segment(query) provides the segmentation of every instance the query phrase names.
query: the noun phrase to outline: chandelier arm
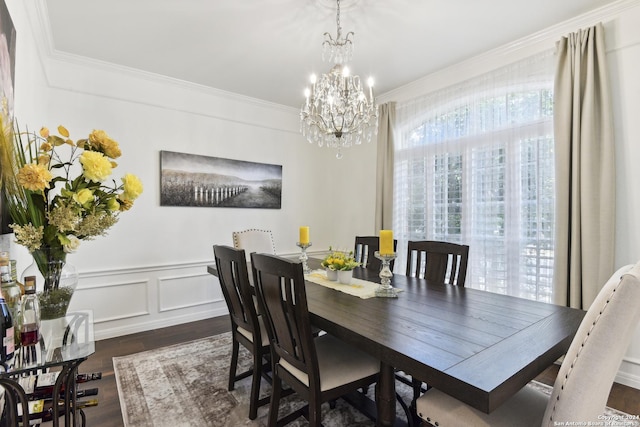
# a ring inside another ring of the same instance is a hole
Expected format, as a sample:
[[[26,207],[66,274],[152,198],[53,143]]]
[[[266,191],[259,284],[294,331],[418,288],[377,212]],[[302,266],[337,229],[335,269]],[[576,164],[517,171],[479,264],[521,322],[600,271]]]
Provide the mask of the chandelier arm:
[[[323,133],[327,133],[327,132],[329,128],[328,123],[327,123],[322,115],[317,115],[316,119],[318,119],[311,125],[313,125],[319,128]],[[320,123],[317,122],[319,121]]]

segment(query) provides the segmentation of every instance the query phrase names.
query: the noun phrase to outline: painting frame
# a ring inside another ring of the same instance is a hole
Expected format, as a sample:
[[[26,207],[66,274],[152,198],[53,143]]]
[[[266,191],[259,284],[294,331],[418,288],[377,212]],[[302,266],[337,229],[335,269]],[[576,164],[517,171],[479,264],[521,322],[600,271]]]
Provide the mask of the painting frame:
[[[160,206],[167,206],[269,209],[282,209],[282,165],[273,164],[178,152],[160,150]]]

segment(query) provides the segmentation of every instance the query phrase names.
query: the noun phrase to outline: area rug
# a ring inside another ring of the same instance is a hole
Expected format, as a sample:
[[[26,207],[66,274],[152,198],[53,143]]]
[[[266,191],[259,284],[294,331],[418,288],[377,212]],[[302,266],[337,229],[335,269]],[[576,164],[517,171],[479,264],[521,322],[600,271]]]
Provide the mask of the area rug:
[[[234,391],[227,391],[231,343],[230,332],[215,336],[127,356],[113,358],[116,379],[124,426],[129,427],[173,427],[210,426],[214,427],[267,426],[268,405],[259,408],[257,420],[248,420],[249,405],[248,400],[251,384],[250,377],[237,382]],[[322,421],[325,427],[336,427],[347,426],[354,427],[375,426],[373,422],[345,402],[339,399],[334,409],[330,409],[328,404],[323,405]],[[306,404],[293,394],[281,400],[280,417]],[[238,373],[251,367],[251,354],[241,346]],[[411,393],[410,388],[398,383],[398,392],[408,403]],[[550,394],[551,387],[533,382],[532,386]],[[288,425],[295,427],[309,425],[303,417]],[[269,385],[262,381],[261,395],[267,395],[270,391]],[[623,413],[608,409],[608,415],[623,417]],[[407,419],[399,404],[397,417]],[[373,386],[368,393],[373,397]]]

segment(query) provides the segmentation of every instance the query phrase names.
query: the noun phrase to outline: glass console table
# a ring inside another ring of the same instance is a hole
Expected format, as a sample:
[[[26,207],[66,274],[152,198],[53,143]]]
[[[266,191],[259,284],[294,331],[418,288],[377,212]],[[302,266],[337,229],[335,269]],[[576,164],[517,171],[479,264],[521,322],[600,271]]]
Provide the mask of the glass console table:
[[[52,423],[54,427],[60,426],[63,418],[65,427],[81,425],[85,426],[85,417],[82,409],[76,409],[76,376],[79,365],[95,352],[95,344],[93,326],[93,311],[86,310],[68,313],[64,318],[46,321],[42,321],[40,342],[34,346],[21,348],[17,347],[13,356],[4,367],[0,365],[0,386],[4,387],[5,413],[3,418],[8,426],[29,426],[29,417],[24,417],[20,420],[20,414],[27,414],[29,397],[21,385],[26,377],[55,371],[59,372],[52,391]]]

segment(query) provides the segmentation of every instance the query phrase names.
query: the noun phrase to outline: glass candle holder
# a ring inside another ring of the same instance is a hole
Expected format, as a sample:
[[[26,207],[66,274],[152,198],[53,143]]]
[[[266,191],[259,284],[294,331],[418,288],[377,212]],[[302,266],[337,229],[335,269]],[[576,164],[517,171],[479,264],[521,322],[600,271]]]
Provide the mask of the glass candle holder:
[[[395,259],[397,255],[396,253],[382,254],[377,250],[374,254],[375,257],[381,260],[382,266],[379,276],[381,279],[381,283],[375,292],[376,297],[398,298],[397,291],[391,284],[391,280],[393,276],[390,266],[391,261]]]
[[[311,242],[307,243],[303,243],[297,242],[296,245],[301,248],[301,254],[299,258],[301,261],[303,268],[303,273],[306,274],[310,274],[311,270],[308,265],[307,260],[308,262],[308,257],[306,251],[308,247],[312,246]]]

